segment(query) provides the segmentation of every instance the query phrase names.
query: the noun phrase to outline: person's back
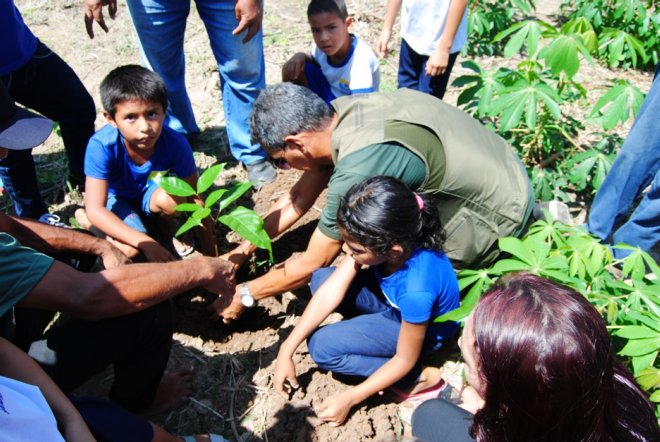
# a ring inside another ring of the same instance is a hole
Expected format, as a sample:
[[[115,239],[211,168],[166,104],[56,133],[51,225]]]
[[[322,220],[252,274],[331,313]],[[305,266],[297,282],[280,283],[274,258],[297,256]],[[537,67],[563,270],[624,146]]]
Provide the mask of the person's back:
[[[327,102],[342,96],[378,91],[380,79],[379,62],[371,48],[348,31],[352,23],[343,0],[312,0],[308,7],[307,14],[314,41],[310,53],[299,52],[286,62],[282,69],[282,81],[290,81],[308,87]]]

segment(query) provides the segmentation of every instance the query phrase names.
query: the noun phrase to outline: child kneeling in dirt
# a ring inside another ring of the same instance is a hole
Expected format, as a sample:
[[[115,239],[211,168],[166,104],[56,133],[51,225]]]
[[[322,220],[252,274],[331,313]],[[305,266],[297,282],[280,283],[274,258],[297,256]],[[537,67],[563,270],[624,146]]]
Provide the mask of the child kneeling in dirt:
[[[328,103],[341,96],[378,91],[380,78],[379,61],[370,47],[348,31],[352,21],[348,13],[344,0],[312,0],[308,6],[307,13],[314,41],[310,53],[299,52],[286,62],[282,69],[282,80],[292,82],[309,88]]]
[[[190,145],[184,137],[163,124],[168,103],[167,92],[161,78],[152,71],[136,65],[128,65],[113,69],[101,83],[100,90],[104,110],[103,114],[109,123],[97,132],[89,141],[85,157],[86,191],[85,205],[87,222],[101,231],[130,258],[142,253],[147,260],[153,262],[173,261],[173,255],[149,235],[142,218],[156,214],[170,217],[176,213],[175,207],[186,199],[169,195],[157,185],[158,178],[172,172],[195,188],[197,177],[197,170]],[[215,255],[214,237],[210,222],[206,222],[198,229],[201,252],[207,255]],[[185,256],[193,251],[193,246],[173,238],[173,245],[178,255]],[[163,224],[169,235],[175,232],[176,226],[172,219],[163,218]],[[85,223],[85,214],[78,212],[77,217]],[[196,197],[193,202],[199,204],[203,203]]]
[[[343,424],[351,407],[387,388],[398,400],[416,399],[421,400],[437,397],[445,385],[438,368],[420,366],[420,355],[441,348],[444,341],[455,333],[458,327],[456,322],[435,323],[432,319],[459,306],[459,287],[451,263],[441,249],[444,238],[437,209],[428,196],[415,194],[403,183],[392,177],[372,177],[352,187],[341,202],[337,218],[347,255],[337,268],[322,268],[312,274],[311,285],[314,295],[298,323],[279,351],[275,367],[274,386],[282,394],[299,385],[292,357],[300,343],[307,338],[310,355],[320,368],[336,373],[368,377],[364,382],[326,399],[317,411],[319,417],[333,425]],[[340,312],[346,320],[318,328],[332,311]]]

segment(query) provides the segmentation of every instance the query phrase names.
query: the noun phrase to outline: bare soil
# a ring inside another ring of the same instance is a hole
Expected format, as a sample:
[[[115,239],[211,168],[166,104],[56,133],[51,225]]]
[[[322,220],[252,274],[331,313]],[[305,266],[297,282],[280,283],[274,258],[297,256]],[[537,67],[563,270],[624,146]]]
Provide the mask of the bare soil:
[[[172,433],[180,435],[210,432],[221,433],[230,440],[299,441],[389,441],[409,438],[409,418],[414,405],[392,403],[388,397],[376,396],[354,409],[345,426],[334,428],[321,423],[313,409],[326,397],[349,386],[351,380],[335,378],[315,367],[304,346],[295,355],[301,388],[288,402],[273,392],[271,376],[280,342],[288,335],[310,296],[308,288],[265,300],[245,313],[241,320],[230,327],[210,320],[207,306],[214,296],[199,290],[184,294],[173,300],[179,313],[169,370],[188,366],[195,372],[195,387],[190,402],[155,420]],[[97,128],[103,124],[97,87],[105,74],[116,66],[140,62],[129,14],[124,3],[120,2],[117,19],[109,22],[110,31],[107,35],[97,28],[95,40],[88,39],[84,29],[81,0],[15,0],[32,31],[71,65],[95,99],[98,109]],[[228,169],[222,177],[224,181],[245,180],[245,173],[231,158],[228,152],[218,73],[203,25],[193,7],[187,23],[186,54],[188,89],[202,134],[193,144],[198,165],[204,168],[218,161],[228,161]],[[279,81],[281,66],[294,52],[308,49],[311,39],[305,15],[307,0],[270,0],[265,3],[264,42],[268,85]],[[68,191],[64,204],[56,200],[60,190],[66,190],[66,162],[59,137],[52,135],[45,145],[35,150],[42,187],[53,211],[69,221],[75,209],[83,204],[83,195]],[[348,0],[348,7],[354,18],[353,32],[373,46],[380,32],[386,2],[373,0]],[[274,243],[276,261],[281,261],[304,250],[324,202],[323,195],[311,211]],[[587,66],[580,72],[593,102],[612,77],[634,80],[644,90],[648,89],[651,75],[632,71],[615,73],[600,66]],[[244,198],[242,203],[262,213],[297,180],[298,171],[279,172],[277,181]],[[460,383],[457,345],[453,342],[429,362],[443,367],[448,378]],[[381,91],[396,89],[396,55],[383,61]],[[266,255],[260,252],[250,266],[238,275],[239,283],[266,271]],[[110,370],[84,386],[82,393],[105,394],[112,376]],[[226,251],[237,239],[218,226],[222,250]],[[515,65],[515,60],[484,58],[477,61],[482,65]],[[543,6],[544,19],[551,20],[559,2],[553,0],[554,8]],[[455,88],[449,88],[446,101],[454,104],[458,94]],[[398,50],[398,37],[395,32],[391,48]],[[458,63],[453,76],[466,73]],[[585,110],[576,109],[576,118],[583,118]],[[8,207],[6,196],[0,203]]]

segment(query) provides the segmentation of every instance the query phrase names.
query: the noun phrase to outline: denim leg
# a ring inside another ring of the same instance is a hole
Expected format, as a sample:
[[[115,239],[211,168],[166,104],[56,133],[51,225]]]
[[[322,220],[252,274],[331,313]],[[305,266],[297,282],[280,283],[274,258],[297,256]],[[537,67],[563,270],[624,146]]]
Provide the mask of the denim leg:
[[[660,112],[660,80],[657,75],[660,65],[656,70],[656,77],[632,127],[630,132],[610,170],[598,191],[591,207],[588,220],[589,230],[603,241],[608,243],[613,233],[612,229],[628,212],[639,193],[652,182],[660,167],[660,120],[658,116]],[[635,245],[636,241],[631,231],[625,235],[630,245]]]
[[[199,128],[196,123],[191,103],[185,87],[185,70],[184,37],[186,25],[186,20],[190,10],[190,0],[126,0],[137,35],[143,62],[144,65],[160,75],[165,83],[168,92],[169,104],[165,123],[169,127],[181,133],[199,133]]]
[[[263,53],[263,37],[261,29],[247,44],[242,42],[247,30],[236,36],[230,34],[238,24],[234,11],[235,1],[196,0],[197,9],[207,31],[213,53],[217,62],[221,81],[222,99],[230,148],[234,158],[247,165],[267,157],[265,151],[257,144],[252,144],[250,138],[249,117],[255,100],[260,91],[265,88],[265,63]]]
[[[389,308],[372,271],[368,270],[361,270],[349,287],[342,302],[338,307],[336,311],[346,318],[351,318],[362,314],[382,312],[389,310]],[[334,271],[336,267],[324,267],[313,272],[310,283],[311,293],[315,293],[319,288],[329,277]]]
[[[311,335],[308,341],[308,348],[311,357],[320,368],[336,373],[366,377],[372,374],[395,355],[401,324],[394,312],[388,311],[363,315],[326,326],[320,328]],[[400,386],[410,385],[416,381],[422,369],[417,363],[415,368],[396,384]]]
[[[428,57],[423,56],[415,52],[403,38],[402,38],[399,59],[399,65],[397,77],[399,88],[407,88],[415,90],[419,90],[420,86],[419,81],[422,70]]]
[[[643,198],[627,222],[614,233],[613,240],[613,244],[623,243],[639,247],[643,250],[648,251],[660,240],[660,169],[658,169],[649,192]],[[630,250],[613,248],[613,251],[616,258],[620,259],[630,254]]]

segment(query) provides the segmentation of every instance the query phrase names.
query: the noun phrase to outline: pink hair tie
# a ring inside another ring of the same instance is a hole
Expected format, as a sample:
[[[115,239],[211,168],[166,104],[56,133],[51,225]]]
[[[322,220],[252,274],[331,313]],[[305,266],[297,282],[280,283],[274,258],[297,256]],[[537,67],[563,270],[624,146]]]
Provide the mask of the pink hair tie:
[[[424,209],[424,202],[422,198],[416,193],[414,193],[416,201],[420,210],[420,211]]]

